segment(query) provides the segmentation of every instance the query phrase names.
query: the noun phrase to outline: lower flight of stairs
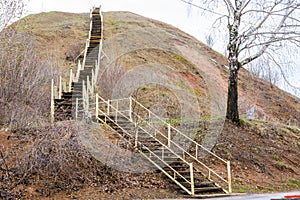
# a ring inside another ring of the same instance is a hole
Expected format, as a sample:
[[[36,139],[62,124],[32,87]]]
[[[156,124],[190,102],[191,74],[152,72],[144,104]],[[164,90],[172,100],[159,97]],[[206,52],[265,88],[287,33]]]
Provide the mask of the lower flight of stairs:
[[[130,143],[131,149],[135,149],[143,155],[152,163],[156,165],[156,167],[164,172],[166,176],[170,177],[179,183],[174,185],[174,187],[179,189],[183,194],[187,194],[187,191],[180,186],[181,185],[190,190],[193,190],[193,196],[227,196],[226,192],[219,186],[211,180],[208,179],[204,174],[194,167],[193,168],[193,172],[191,175],[190,164],[183,160],[182,158],[180,159],[172,149],[164,145],[155,138],[140,126],[130,121],[129,118],[112,116],[98,115],[98,122],[102,122],[109,126],[121,137]],[[190,181],[192,176],[194,184],[193,189],[189,188],[191,187]],[[135,137],[137,137],[137,130],[139,139]]]

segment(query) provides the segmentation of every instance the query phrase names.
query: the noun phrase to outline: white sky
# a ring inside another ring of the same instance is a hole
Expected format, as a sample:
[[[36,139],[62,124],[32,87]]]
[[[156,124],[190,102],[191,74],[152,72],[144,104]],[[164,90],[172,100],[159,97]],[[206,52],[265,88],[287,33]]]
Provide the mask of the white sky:
[[[26,10],[27,10],[27,14],[54,11],[60,11],[76,13],[88,13],[93,6],[101,6],[103,11],[129,11],[170,24],[192,35],[201,41],[205,43],[205,37],[210,31],[211,21],[201,16],[200,10],[194,9],[189,14],[187,4],[186,4],[179,0],[104,0],[100,1],[94,0],[45,0],[30,0]],[[291,83],[300,88],[300,65],[298,65],[290,77]],[[224,50],[218,47],[218,51],[224,54]],[[300,59],[300,50],[299,52],[299,61]]]
[[[61,11],[79,13],[83,12],[88,13],[93,6],[97,6],[101,5],[103,11],[130,11],[141,15],[147,17],[159,20],[167,23],[179,28],[184,31],[203,41],[204,39],[203,32],[207,33],[210,29],[210,25],[206,23],[206,26],[202,20],[198,20],[202,17],[195,12],[188,15],[188,9],[187,5],[179,0],[104,0],[100,1],[92,0],[84,0],[86,1],[78,0],[64,0],[66,1],[58,0],[31,0],[27,8],[27,13],[35,13],[53,11]]]

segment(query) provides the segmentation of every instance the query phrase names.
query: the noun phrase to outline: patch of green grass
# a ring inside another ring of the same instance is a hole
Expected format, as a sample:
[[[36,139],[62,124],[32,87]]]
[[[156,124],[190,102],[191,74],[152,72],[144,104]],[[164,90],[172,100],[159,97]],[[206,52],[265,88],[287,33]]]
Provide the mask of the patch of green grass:
[[[223,119],[223,116],[204,116],[200,118],[200,122],[206,121],[210,121]]]
[[[279,161],[279,157],[275,152],[273,156],[276,161]]]
[[[276,164],[276,168],[278,168],[280,170],[287,169],[288,167],[284,162],[280,161],[279,160]]]
[[[251,151],[254,152],[256,152],[257,153],[259,149],[258,147],[251,147]]]
[[[246,193],[252,191],[258,191],[258,189],[257,188],[252,186],[247,185],[245,186],[241,186],[237,188],[238,192],[241,193]]]
[[[190,62],[188,60],[181,56],[177,54],[172,56],[174,57],[173,58],[183,63],[188,63],[189,65]]]
[[[289,180],[289,184],[292,184],[298,187],[300,187],[300,180],[290,179]]]
[[[177,124],[185,122],[193,122],[194,120],[190,118],[170,118],[172,119],[168,119],[167,122],[168,123],[173,124]]]
[[[249,122],[255,125],[259,125],[263,123],[262,121],[255,119],[241,118],[240,119],[240,123],[244,123],[245,124],[247,122]]]
[[[267,187],[266,190],[269,191],[274,191],[276,189],[273,187]]]
[[[176,84],[176,85],[182,89],[189,89],[185,82],[181,81],[177,81]]]
[[[292,187],[297,187],[299,185],[292,183],[288,183],[287,186]]]

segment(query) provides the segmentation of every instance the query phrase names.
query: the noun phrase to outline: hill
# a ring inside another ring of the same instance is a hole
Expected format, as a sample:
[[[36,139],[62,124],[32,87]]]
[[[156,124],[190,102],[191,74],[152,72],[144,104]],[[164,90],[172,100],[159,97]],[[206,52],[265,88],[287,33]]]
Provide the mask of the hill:
[[[261,192],[277,190],[291,190],[300,188],[299,159],[300,145],[299,141],[300,135],[300,99],[288,94],[276,87],[272,87],[266,82],[257,78],[244,69],[240,69],[239,96],[240,112],[242,117],[246,117],[246,112],[252,105],[255,109],[255,120],[243,119],[243,127],[238,127],[225,123],[222,117],[225,113],[227,80],[227,61],[225,57],[211,49],[191,36],[170,25],[127,12],[109,12],[104,14],[104,32],[103,55],[97,89],[104,98],[120,98],[132,95],[154,112],[177,123],[181,120],[192,119],[199,120],[198,140],[209,147],[220,156],[232,161],[233,180],[235,192]],[[36,49],[42,57],[50,57],[55,61],[57,70],[65,76],[70,68],[76,69],[76,63],[78,56],[82,51],[87,37],[89,19],[87,14],[78,14],[55,12],[27,16],[15,25],[20,31],[30,31],[36,44]],[[74,182],[71,190],[66,190],[72,195],[82,199],[84,194],[74,192],[74,185],[86,194],[99,197],[99,189],[104,198],[111,194],[117,196],[116,191],[112,190],[113,184],[116,180],[122,183],[118,187],[127,198],[158,197],[172,196],[172,191],[163,187],[168,184],[159,174],[152,174],[145,180],[143,175],[136,177],[109,170],[103,166],[98,172],[106,172],[113,173],[118,179],[109,178],[109,174],[103,177],[102,185],[98,182],[92,188],[89,181],[83,181],[82,176],[78,176],[79,182]],[[16,148],[25,147],[39,140],[41,130],[31,131],[13,133],[3,132],[1,136],[4,145]],[[66,188],[60,185],[53,185],[45,190],[40,189],[41,185],[33,185],[36,175],[32,175],[26,184],[22,182],[15,191],[25,189],[28,195],[52,195],[62,190],[58,195],[65,195]],[[209,134],[216,136],[212,144],[206,139]],[[160,188],[159,194],[153,193],[150,188]],[[134,188],[138,188],[140,192],[128,190],[128,185]],[[89,157],[93,168],[98,163]],[[12,140],[12,138],[23,138],[23,142]],[[75,169],[88,174],[86,170]],[[83,167],[89,169],[83,162]],[[90,174],[89,179],[96,174]],[[63,196],[54,196],[55,199]]]
[[[199,106],[204,114],[215,114],[223,115],[226,100],[227,86],[227,60],[224,56],[213,50],[189,35],[172,26],[128,12],[110,12],[104,14],[104,38],[103,51],[106,56],[103,60],[102,73],[99,78],[99,90],[101,85],[103,96],[111,95],[111,91],[106,91],[106,87],[114,88],[115,85],[105,86],[108,84],[114,84],[118,78],[116,76],[121,76],[127,71],[143,65],[160,65],[164,68],[172,69],[178,73],[178,78],[184,78],[187,82],[184,87],[190,87],[193,95],[197,97]],[[36,43],[36,47],[42,56],[49,56],[49,53],[56,62],[56,67],[65,71],[69,70],[70,65],[75,68],[74,63],[70,62],[75,59],[79,52],[83,51],[89,28],[89,19],[87,14],[77,14],[57,12],[50,12],[31,15],[23,19],[17,26],[21,29],[29,29],[34,36]],[[261,120],[267,120],[281,122],[285,124],[299,126],[300,116],[299,114],[300,106],[299,98],[293,96],[283,91],[276,87],[272,87],[266,82],[257,78],[246,70],[242,69],[240,73],[239,92],[239,107],[242,118],[246,116],[246,112],[251,106],[255,106],[255,118]],[[123,66],[111,77],[107,77],[119,66]],[[212,104],[207,110],[207,103]],[[105,79],[106,84],[100,81]],[[213,111],[207,111],[210,109],[217,109]],[[68,73],[60,72],[64,75]]]

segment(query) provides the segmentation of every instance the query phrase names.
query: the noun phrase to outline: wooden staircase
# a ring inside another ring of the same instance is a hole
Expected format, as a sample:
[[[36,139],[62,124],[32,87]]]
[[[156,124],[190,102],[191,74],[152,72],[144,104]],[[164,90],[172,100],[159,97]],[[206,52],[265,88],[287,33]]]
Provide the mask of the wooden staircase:
[[[231,183],[230,162],[226,161],[209,151],[189,137],[184,134],[164,120],[150,111],[137,101],[131,97],[122,99],[106,100],[97,95],[97,109],[95,114],[97,121],[107,125],[131,145],[130,149],[134,149],[144,156],[146,159],[162,172],[172,181],[177,185],[175,186],[184,193],[196,197],[204,197],[227,196],[231,194]],[[209,167],[204,160],[199,159],[201,153],[205,152],[207,156],[219,161],[219,169],[215,170]],[[189,144],[187,149],[180,145],[181,142]],[[154,124],[160,124],[161,128],[154,127]],[[142,116],[138,113],[143,113]],[[150,123],[149,118],[152,119]]]
[[[75,119],[86,117],[86,110],[89,110],[87,103],[91,101],[90,97],[93,95],[94,86],[96,82],[96,78],[98,74],[100,57],[100,52],[102,48],[102,41],[101,39],[103,30],[102,17],[101,13],[100,8],[93,8],[90,14],[90,29],[88,38],[86,42],[86,45],[84,57],[82,64],[79,62],[76,76],[75,77],[71,69],[70,73],[70,77],[68,87],[68,91],[62,82],[61,76],[59,82],[59,89],[58,94],[54,95],[53,91],[53,97],[54,111],[52,114],[53,121],[58,121]]]
[[[94,89],[99,70],[102,47],[103,23],[103,19],[100,8],[92,8],[90,16],[90,29],[85,51],[83,62],[79,62],[76,77],[71,69],[68,84],[64,84],[61,77],[59,79],[59,86],[56,88],[52,79],[51,106],[51,115],[52,121],[90,119],[96,122],[108,125],[112,130],[116,134],[128,143],[134,151],[139,152],[153,167],[166,175],[175,185],[179,190],[186,194],[197,197],[226,196],[231,194],[231,181],[230,162],[219,157],[194,141],[193,138],[193,127],[186,133],[179,130],[163,119],[153,113],[137,101],[131,97],[122,99],[106,100],[94,92]],[[218,164],[216,169],[211,163],[211,160]],[[159,124],[160,128],[156,128],[155,124]]]

